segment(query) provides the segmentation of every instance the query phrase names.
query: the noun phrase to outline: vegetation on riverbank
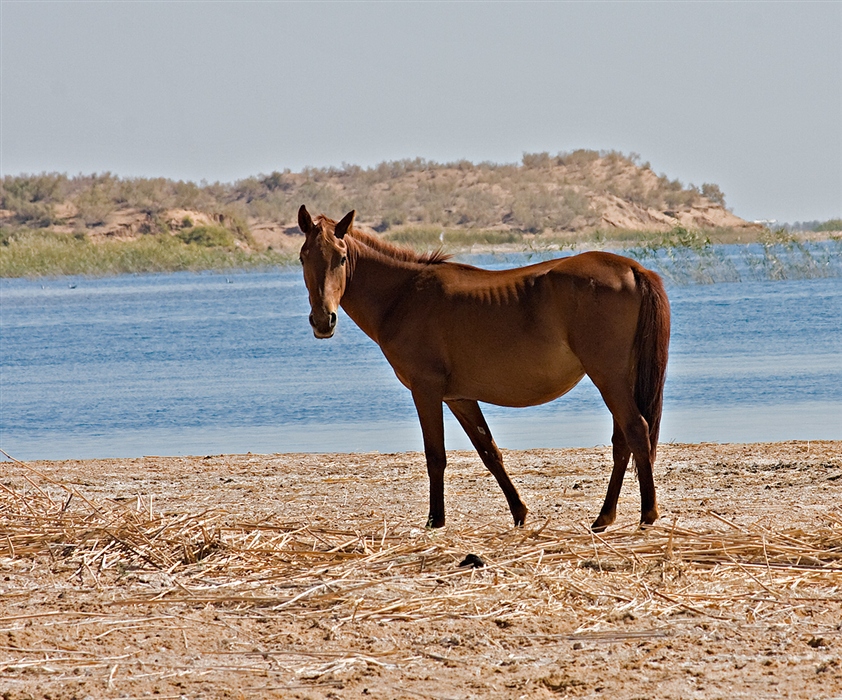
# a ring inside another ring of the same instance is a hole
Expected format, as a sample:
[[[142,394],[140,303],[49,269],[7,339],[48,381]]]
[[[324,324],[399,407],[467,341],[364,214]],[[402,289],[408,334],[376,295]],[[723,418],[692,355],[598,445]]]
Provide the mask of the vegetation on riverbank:
[[[723,247],[702,232],[677,227],[671,231],[648,238],[638,245],[626,249],[625,253],[659,272],[671,281],[679,284],[696,283],[737,282],[747,280],[809,279],[842,276],[842,236],[831,234],[826,240],[808,241],[803,237],[783,229],[773,231],[766,229],[751,243],[730,248]]]
[[[573,240],[550,236],[538,237],[503,231],[446,231],[428,227],[386,234],[391,241],[426,251],[441,246],[451,252],[509,251],[530,253],[537,259],[555,257],[562,251],[588,247],[618,250],[657,270],[674,283],[707,283],[737,281],[749,279],[801,279],[842,275],[842,237],[832,235],[822,242],[805,242],[801,237],[783,230],[762,232],[752,243],[740,246],[735,257],[721,246],[715,232],[703,232],[677,227],[667,232],[629,232],[626,238],[606,240],[597,235]],[[71,236],[40,230],[29,229],[0,234],[0,277],[51,277],[67,275],[107,276],[121,274],[213,270],[256,269],[297,264],[296,254],[271,250],[251,251],[240,247],[227,230],[202,227],[195,227],[178,236],[162,234],[144,236],[134,240],[93,242],[84,234]]]
[[[27,229],[0,235],[0,277],[29,277],[75,275],[103,276],[130,273],[142,273],[256,268],[290,264],[295,260],[289,254],[272,251],[249,252],[232,246],[217,246],[196,242],[189,242],[164,234],[145,236],[135,240],[92,243],[85,234],[69,236],[48,231]]]
[[[525,154],[520,164],[471,163],[467,161],[442,164],[420,159],[389,162],[373,167],[309,168],[297,174],[287,171],[247,178],[232,184],[177,182],[161,178],[121,178],[109,173],[70,177],[63,174],[6,176],[0,182],[0,277],[78,274],[101,275],[140,272],[263,267],[294,262],[301,243],[296,221],[297,208],[304,202],[311,211],[337,216],[356,208],[359,223],[398,243],[424,249],[442,246],[447,252],[481,251],[496,248],[551,254],[563,250],[590,248],[631,249],[650,255],[655,248],[688,249],[683,231],[713,243],[760,242],[772,234],[765,227],[744,221],[726,210],[724,193],[715,184],[689,185],[656,173],[635,154],[581,150],[559,154]],[[842,221],[810,222],[815,231],[833,231]]]

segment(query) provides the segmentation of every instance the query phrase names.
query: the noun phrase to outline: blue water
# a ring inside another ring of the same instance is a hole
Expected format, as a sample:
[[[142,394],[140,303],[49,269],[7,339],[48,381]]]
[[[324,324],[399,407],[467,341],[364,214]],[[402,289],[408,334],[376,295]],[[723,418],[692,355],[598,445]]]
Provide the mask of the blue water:
[[[397,451],[421,449],[420,432],[409,393],[400,385],[376,346],[341,313],[336,337],[318,342],[309,330],[307,295],[298,269],[265,272],[149,275],[96,279],[0,280],[0,447],[19,460],[256,452],[335,451]],[[662,441],[714,442],[842,438],[842,279],[835,277],[789,281],[748,281],[707,285],[669,285],[673,330],[662,434]],[[485,408],[488,421],[500,447],[512,448],[603,445],[610,441],[611,417],[587,378],[573,392],[550,404],[528,409]],[[454,419],[447,423],[447,448],[470,448]]]

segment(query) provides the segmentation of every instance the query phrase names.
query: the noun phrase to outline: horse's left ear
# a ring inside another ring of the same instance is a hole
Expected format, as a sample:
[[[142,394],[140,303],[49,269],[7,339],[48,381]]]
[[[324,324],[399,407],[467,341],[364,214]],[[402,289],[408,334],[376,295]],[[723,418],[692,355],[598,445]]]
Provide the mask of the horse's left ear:
[[[352,228],[355,216],[355,210],[353,210],[344,216],[341,221],[336,224],[334,231],[334,235],[338,238],[342,239],[346,234]]]

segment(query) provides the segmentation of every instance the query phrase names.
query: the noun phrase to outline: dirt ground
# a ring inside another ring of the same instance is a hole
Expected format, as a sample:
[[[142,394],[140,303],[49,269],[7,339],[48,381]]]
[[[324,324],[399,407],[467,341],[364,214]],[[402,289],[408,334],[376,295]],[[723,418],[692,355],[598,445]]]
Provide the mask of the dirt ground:
[[[627,475],[616,525],[598,537],[587,530],[602,502],[610,471],[610,448],[505,452],[509,472],[531,512],[526,527],[513,529],[504,498],[473,453],[451,452],[446,484],[448,527],[426,531],[427,482],[421,454],[232,455],[2,464],[0,475],[0,698],[370,698],[842,698],[842,442],[663,445],[655,471],[662,517],[653,528],[637,529],[638,493],[633,473]],[[485,566],[460,565],[470,553]]]

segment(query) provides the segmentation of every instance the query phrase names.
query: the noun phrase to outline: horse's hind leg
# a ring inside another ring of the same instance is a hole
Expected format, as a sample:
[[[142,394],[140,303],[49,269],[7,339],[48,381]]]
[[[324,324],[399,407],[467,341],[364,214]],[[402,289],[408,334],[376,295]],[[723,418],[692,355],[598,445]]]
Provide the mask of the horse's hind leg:
[[[591,527],[594,532],[601,532],[615,521],[617,503],[624,477],[631,454],[629,447],[622,429],[615,419],[612,438],[613,450],[613,468],[608,489],[603,506],[598,517]]]
[[[634,458],[637,471],[641,498],[641,524],[652,524],[658,517],[658,513],[653,474],[653,455],[649,438],[649,427],[636,405],[631,387],[622,378],[614,382],[606,382],[600,377],[591,376],[614,418],[615,426],[619,426],[625,439],[626,449],[630,451]],[[615,506],[623,473],[617,474],[616,449],[617,443],[615,443],[615,465],[605,502],[610,508],[612,496]],[[602,513],[593,526],[598,527]],[[612,487],[616,487],[617,493],[614,497]],[[616,485],[614,476],[618,476]]]
[[[454,400],[446,402],[449,407],[470,439],[486,467],[496,479],[506,498],[516,527],[524,524],[528,510],[521,500],[517,491],[505,470],[502,456],[493,438],[479,406],[477,402],[472,400]]]

